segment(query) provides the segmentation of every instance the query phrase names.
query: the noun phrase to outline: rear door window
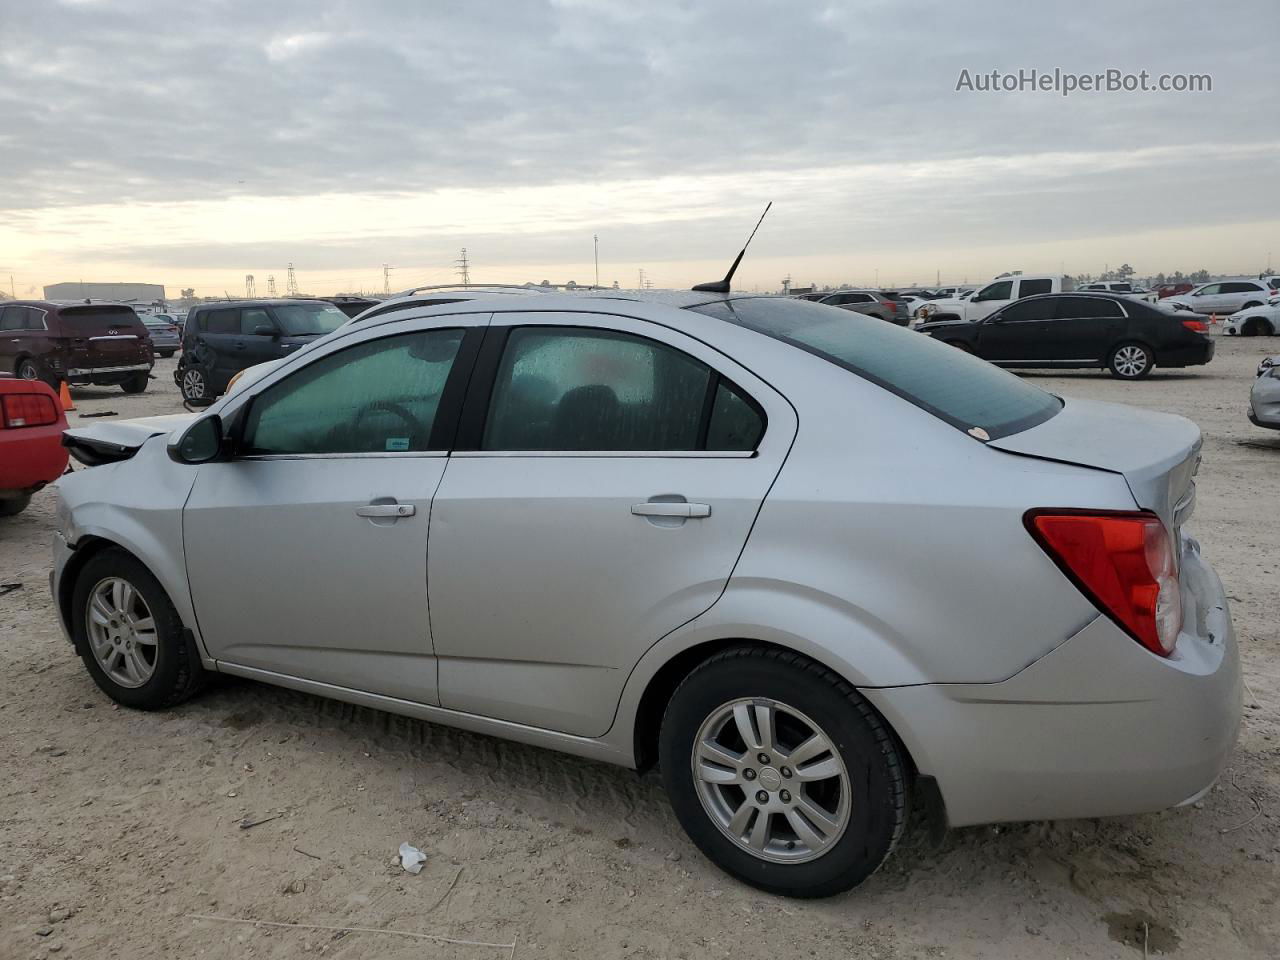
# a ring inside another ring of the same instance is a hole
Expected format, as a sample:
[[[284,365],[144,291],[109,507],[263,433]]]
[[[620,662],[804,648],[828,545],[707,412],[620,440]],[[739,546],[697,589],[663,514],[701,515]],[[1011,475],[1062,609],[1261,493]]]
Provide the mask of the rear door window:
[[[1123,311],[1119,303],[1113,300],[1100,297],[1063,297],[1058,300],[1057,317],[1061,319],[1078,318],[1118,318],[1123,316]]]
[[[988,285],[971,298],[975,301],[1002,300],[1012,298],[1013,281],[1007,280]]]
[[[204,331],[210,334],[240,334],[239,308],[222,308],[208,311],[201,316],[201,326]]]
[[[1040,279],[1024,280],[1019,283],[1018,297],[1021,299],[1029,296],[1050,293],[1052,290],[1052,279]]]
[[[1042,300],[1018,301],[992,315],[991,319],[1006,322],[1039,321],[1052,319],[1055,314],[1054,299],[1044,299]]]
[[[979,427],[992,439],[1014,434],[1048,420],[1062,409],[1061,399],[987,362],[931,338],[861,314],[815,305],[801,305],[784,298],[746,298],[701,305],[691,310],[737,324],[824,359],[891,392],[963,431]]]

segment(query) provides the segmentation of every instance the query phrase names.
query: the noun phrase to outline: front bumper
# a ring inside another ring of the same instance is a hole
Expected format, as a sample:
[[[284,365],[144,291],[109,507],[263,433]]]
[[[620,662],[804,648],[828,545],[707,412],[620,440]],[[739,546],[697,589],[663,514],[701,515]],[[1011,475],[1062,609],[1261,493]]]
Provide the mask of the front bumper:
[[[1235,637],[1225,594],[1215,572],[1200,558],[1195,542],[1187,540],[1182,562],[1184,628],[1171,659],[1156,657],[1102,615],[1060,646],[1006,681],[992,684],[938,684],[862,691],[897,730],[921,773],[934,776],[942,793],[951,826],[992,822],[1125,815],[1160,810],[1195,800],[1217,780],[1234,745],[1241,716],[1241,676]]]
[[[1249,419],[1256,426],[1273,429],[1280,429],[1280,378],[1269,376],[1258,377],[1251,389]]]

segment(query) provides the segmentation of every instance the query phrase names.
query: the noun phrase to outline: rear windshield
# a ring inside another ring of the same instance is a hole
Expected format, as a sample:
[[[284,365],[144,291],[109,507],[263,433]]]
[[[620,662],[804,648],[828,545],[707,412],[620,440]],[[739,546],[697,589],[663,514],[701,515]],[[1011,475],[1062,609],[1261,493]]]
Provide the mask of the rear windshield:
[[[62,308],[58,314],[62,328],[67,331],[91,333],[100,333],[112,328],[117,328],[124,332],[126,327],[135,331],[142,325],[137,315],[130,307],[86,305]]]
[[[717,302],[692,308],[697,312],[732,322],[817,355],[882,387],[964,431],[979,427],[992,439],[1015,434],[1052,418],[1062,407],[1062,400],[987,362],[926,336],[872,317],[845,310],[781,298],[759,298]]]
[[[272,308],[278,321],[287,335],[328,334],[347,322],[348,317],[334,306],[328,303],[274,305]]]

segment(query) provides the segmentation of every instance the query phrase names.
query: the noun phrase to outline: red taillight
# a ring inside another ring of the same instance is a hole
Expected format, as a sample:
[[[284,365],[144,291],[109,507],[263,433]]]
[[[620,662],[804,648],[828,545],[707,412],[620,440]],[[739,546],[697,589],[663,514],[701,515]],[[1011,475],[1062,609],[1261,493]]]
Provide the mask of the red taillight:
[[[53,424],[58,422],[58,413],[50,397],[38,394],[8,394],[0,398],[0,407],[3,411],[4,425],[8,428],[33,427]]]
[[[1182,320],[1182,325],[1186,328],[1195,332],[1205,333],[1208,329],[1207,325],[1202,321],[1195,318],[1190,320]]]
[[[1158,517],[1150,513],[1097,513],[1062,511],[1030,511],[1025,523],[1034,537],[1075,585],[1107,615],[1153,653],[1167,657],[1173,650],[1181,627],[1182,609],[1175,554],[1167,531]]]
[[[890,312],[896,313],[898,309],[899,304],[897,302],[890,299],[885,301],[886,306],[890,309]]]

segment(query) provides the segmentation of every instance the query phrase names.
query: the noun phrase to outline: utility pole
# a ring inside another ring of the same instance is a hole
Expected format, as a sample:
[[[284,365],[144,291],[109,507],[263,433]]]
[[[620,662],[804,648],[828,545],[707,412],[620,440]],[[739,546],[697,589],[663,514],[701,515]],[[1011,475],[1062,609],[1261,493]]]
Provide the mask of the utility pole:
[[[457,271],[460,277],[463,286],[469,286],[470,282],[469,273],[469,264],[466,247],[461,248],[461,256],[456,262],[458,266]]]
[[[599,290],[599,269],[598,246],[598,235],[593,234],[594,259],[595,271],[595,276],[594,287]]]
[[[384,280],[383,291],[384,295],[390,295],[390,273],[393,268],[386,263],[383,263],[383,276]]]
[[[287,268],[287,272],[286,291],[288,296],[293,297],[298,296],[298,288],[295,273],[294,264],[290,262]]]
[[[782,281],[782,291],[783,295],[789,295],[792,283],[792,277],[789,273]]]
[[[273,298],[277,296],[276,280],[274,275],[269,275],[267,279],[268,287],[268,295]]]
[[[16,294],[14,286],[14,279],[11,273],[10,278],[11,295],[13,299],[16,299]],[[1269,257],[1268,260],[1269,263]]]
[[[254,275],[245,275],[245,294],[247,298],[252,298],[256,297],[256,287]]]

